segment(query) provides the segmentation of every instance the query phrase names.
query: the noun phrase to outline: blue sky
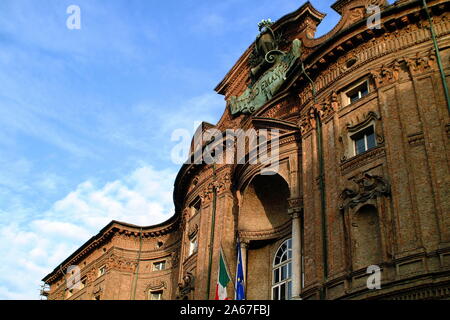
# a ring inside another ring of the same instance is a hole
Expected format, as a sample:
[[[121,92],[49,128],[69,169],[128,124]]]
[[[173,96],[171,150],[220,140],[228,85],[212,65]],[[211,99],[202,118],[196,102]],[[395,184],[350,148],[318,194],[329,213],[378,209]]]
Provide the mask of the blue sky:
[[[226,107],[222,96],[217,95],[213,89],[257,35],[257,23],[265,18],[277,19],[301,6],[305,2],[294,0],[165,0],[0,0],[0,299],[39,299],[40,280],[77,248],[113,219],[144,225],[162,222],[173,214],[172,196],[173,182],[179,166],[171,161],[170,153],[175,144],[170,138],[175,129],[183,128],[193,132],[195,122],[203,120],[216,124]],[[312,0],[317,9],[328,14],[319,29],[320,34],[329,31],[337,21],[337,14],[329,8],[333,1]],[[81,8],[81,30],[66,29],[67,7],[73,3]]]

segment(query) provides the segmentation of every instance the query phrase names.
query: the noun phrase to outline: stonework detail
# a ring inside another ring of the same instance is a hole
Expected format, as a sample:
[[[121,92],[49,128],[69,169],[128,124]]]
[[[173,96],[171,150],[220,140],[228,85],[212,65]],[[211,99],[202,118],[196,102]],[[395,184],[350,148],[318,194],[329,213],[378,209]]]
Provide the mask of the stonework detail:
[[[179,300],[189,300],[190,294],[195,288],[195,278],[192,273],[188,272],[184,275],[184,276],[182,280],[178,285],[178,293],[176,299]]]
[[[148,291],[153,291],[161,289],[167,289],[167,283],[164,281],[158,280],[154,280],[149,283],[144,291],[146,293],[150,292]]]
[[[353,179],[353,182],[358,185],[358,190],[346,188],[341,194],[341,199],[340,210],[344,209],[353,208],[361,204],[365,203],[369,200],[384,196],[390,196],[390,187],[387,181],[383,178],[379,176],[373,176],[369,174],[365,173],[366,174],[361,174]]]
[[[387,65],[383,65],[382,67],[377,70],[373,70],[372,69],[371,74],[374,80],[376,87],[379,88],[389,84],[394,83],[399,80],[400,64],[399,60],[395,60],[395,61]]]
[[[111,256],[110,256],[106,263],[107,269],[115,269],[121,271],[135,272],[134,271],[137,265],[137,262],[114,255],[113,255]]]
[[[437,65],[436,59],[436,55],[431,51],[424,54],[417,53],[416,56],[410,57],[405,57],[404,59],[412,76],[420,74],[436,69]]]

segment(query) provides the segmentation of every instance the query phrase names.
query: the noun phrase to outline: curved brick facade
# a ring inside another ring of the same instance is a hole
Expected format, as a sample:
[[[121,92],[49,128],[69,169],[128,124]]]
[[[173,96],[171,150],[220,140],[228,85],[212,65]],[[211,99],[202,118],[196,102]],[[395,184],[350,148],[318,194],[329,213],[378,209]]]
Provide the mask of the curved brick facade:
[[[334,29],[320,38],[313,38],[316,27],[325,16],[308,3],[270,26],[275,35],[282,34],[279,50],[289,52],[295,39],[301,40],[302,52],[283,84],[260,108],[251,113],[231,114],[229,106],[247,90],[252,78],[255,43],[246,51],[215,90],[227,99],[227,107],[218,125],[202,124],[198,134],[213,128],[223,132],[227,129],[277,129],[279,142],[279,167],[276,175],[260,175],[266,164],[252,164],[251,149],[242,163],[225,165],[185,164],[177,176],[174,196],[176,213],[172,219],[162,225],[144,228],[113,222],[43,280],[51,286],[49,298],[148,299],[151,292],[163,292],[163,299],[213,299],[219,252],[221,247],[233,274],[236,267],[236,239],[239,234],[245,252],[247,299],[272,299],[272,263],[278,246],[289,237],[293,239],[294,297],[305,299],[421,299],[450,297],[450,183],[449,112],[441,79],[441,71],[448,75],[450,67],[450,42],[449,1],[428,1],[439,45],[443,71],[439,67],[422,1],[400,0],[388,6],[383,1],[341,0],[332,6],[343,17]],[[81,276],[88,278],[84,289],[67,294],[62,270],[73,264],[82,265]],[[367,29],[366,6],[381,5],[381,29]],[[381,290],[368,290],[368,265],[378,265],[381,270]],[[166,261],[165,271],[151,271],[153,263]],[[97,269],[107,265],[106,275],[98,276]],[[308,75],[302,73],[301,60]]]

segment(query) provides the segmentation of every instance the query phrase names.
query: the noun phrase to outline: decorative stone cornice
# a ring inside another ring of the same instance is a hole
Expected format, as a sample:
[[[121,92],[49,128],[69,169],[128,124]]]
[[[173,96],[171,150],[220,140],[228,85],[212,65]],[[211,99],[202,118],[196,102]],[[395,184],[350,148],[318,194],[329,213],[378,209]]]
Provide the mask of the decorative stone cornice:
[[[376,112],[374,111],[370,111],[366,114],[365,114],[363,119],[361,120],[357,116],[355,120],[350,122],[346,124],[346,130],[349,132],[356,132],[360,130],[368,125],[373,121],[377,121],[381,120],[381,116]],[[379,143],[382,141],[376,141]]]
[[[354,157],[347,160],[344,159],[341,165],[341,174],[344,175],[354,170],[363,166],[372,161],[385,157],[386,153],[385,148],[381,147],[377,147],[362,154]]]
[[[244,231],[246,230],[239,231],[239,238],[247,241],[256,240],[262,240],[273,239],[284,235],[290,231],[292,223],[290,219],[289,221],[282,225],[276,228],[268,230],[254,231]]]
[[[353,38],[348,40],[350,49],[346,49],[343,43],[332,44],[328,50],[323,50],[317,56],[311,64],[305,66],[315,84],[317,97],[319,96],[332,85],[345,77],[354,73],[358,69],[369,67],[379,71],[378,66],[372,67],[372,63],[378,59],[430,41],[430,33],[427,27],[427,22],[421,19],[418,11],[411,11],[406,14],[397,16],[395,21],[388,26],[384,26],[385,22],[382,22],[384,32],[378,33],[367,28],[361,29],[361,32],[354,34]],[[442,14],[433,16],[436,32],[438,39],[444,37],[450,33],[448,18],[448,14]],[[312,96],[311,88],[309,82],[303,81],[303,88],[299,94],[300,100],[300,110],[311,104]],[[417,64],[414,60],[411,65],[413,74],[419,74],[430,69],[425,54],[425,59]],[[389,71],[385,76],[384,81],[396,75]],[[402,62],[409,59],[415,60],[415,57],[400,58],[397,62]],[[356,61],[349,68],[345,62],[351,60]],[[431,61],[431,65],[434,69],[434,57],[429,57]],[[317,74],[318,67],[320,65],[321,71]],[[409,22],[409,19],[415,21],[415,23]],[[327,64],[322,64],[324,60]],[[418,58],[422,57],[421,53]],[[444,7],[441,12],[446,9]]]

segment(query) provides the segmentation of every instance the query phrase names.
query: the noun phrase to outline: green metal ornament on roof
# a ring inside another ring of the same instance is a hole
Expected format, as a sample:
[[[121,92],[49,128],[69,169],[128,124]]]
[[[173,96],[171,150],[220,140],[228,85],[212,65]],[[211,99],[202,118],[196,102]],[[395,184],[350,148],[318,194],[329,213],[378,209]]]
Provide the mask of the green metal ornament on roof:
[[[261,32],[256,41],[254,51],[250,60],[250,65],[254,67],[251,69],[250,76],[252,81],[248,88],[238,97],[234,96],[230,98],[229,105],[232,115],[242,114],[251,114],[267,103],[276,94],[287,78],[287,75],[294,65],[297,59],[301,56],[302,48],[302,44],[299,39],[295,39],[292,43],[290,52],[285,52],[278,50],[278,42],[273,31],[270,27],[272,23],[270,20],[264,20],[258,25]]]

